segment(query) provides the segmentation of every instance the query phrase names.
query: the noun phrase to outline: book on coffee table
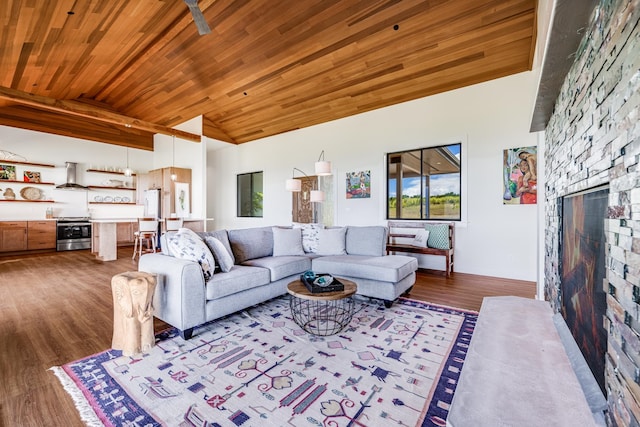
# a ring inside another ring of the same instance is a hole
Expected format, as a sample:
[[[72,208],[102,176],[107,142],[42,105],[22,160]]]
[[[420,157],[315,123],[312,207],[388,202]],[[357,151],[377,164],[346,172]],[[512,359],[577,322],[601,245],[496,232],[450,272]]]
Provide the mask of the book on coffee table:
[[[315,277],[311,278],[304,275],[304,274],[300,276],[300,280],[311,293],[322,293],[344,291],[344,284],[334,277],[328,274],[316,273]]]

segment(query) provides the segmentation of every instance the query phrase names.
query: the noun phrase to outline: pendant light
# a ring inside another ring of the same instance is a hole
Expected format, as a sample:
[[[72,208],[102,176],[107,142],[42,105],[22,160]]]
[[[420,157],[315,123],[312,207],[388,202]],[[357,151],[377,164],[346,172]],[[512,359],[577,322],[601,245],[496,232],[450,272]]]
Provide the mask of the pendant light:
[[[172,135],[172,172],[170,177],[172,181],[176,181],[177,177],[177,176],[174,170],[175,166],[175,135]]]
[[[126,147],[126,167],[124,171],[124,175],[127,177],[131,177],[132,175],[132,171],[130,167],[129,166],[129,156],[128,147]]]

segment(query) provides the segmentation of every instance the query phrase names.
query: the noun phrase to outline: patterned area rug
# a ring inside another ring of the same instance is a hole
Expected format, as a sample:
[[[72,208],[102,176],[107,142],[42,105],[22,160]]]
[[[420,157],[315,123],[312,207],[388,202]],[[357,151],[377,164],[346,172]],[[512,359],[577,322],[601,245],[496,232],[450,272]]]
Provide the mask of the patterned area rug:
[[[120,351],[110,350],[52,369],[73,398],[84,421],[91,426],[374,426],[394,425],[413,426],[444,426],[448,411],[477,318],[477,313],[400,298],[389,310],[374,300],[355,297],[356,311],[349,326],[334,336],[318,337],[305,332],[290,319],[289,301],[286,295],[198,328],[190,341],[183,341],[174,328],[157,335],[156,345],[149,353],[135,357],[123,357]]]

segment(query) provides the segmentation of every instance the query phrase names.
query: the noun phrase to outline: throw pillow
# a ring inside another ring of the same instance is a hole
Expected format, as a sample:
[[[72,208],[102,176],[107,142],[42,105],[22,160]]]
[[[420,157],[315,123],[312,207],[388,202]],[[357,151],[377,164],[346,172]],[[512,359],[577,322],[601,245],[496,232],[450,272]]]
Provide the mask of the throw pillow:
[[[302,245],[302,230],[298,228],[294,228],[290,229],[286,228],[272,227],[273,235],[273,256],[305,255]]]
[[[176,258],[194,261],[199,263],[202,269],[205,281],[208,281],[213,275],[215,267],[215,262],[212,253],[204,242],[196,235],[185,232],[183,233],[179,232],[174,235],[167,238],[169,249],[172,254]]]
[[[302,231],[302,246],[305,253],[316,253],[318,249],[319,237],[319,231],[324,229],[324,225],[315,223],[293,223],[293,228],[300,228]]]
[[[420,229],[421,230],[418,230],[411,244],[412,246],[421,247],[425,248],[428,247],[428,238],[430,234],[430,232],[429,231]]]
[[[231,255],[226,248],[222,242],[216,238],[212,236],[206,236],[204,241],[211,251],[213,255],[214,259],[216,263],[220,268],[222,272],[229,272],[234,265],[234,261]]]
[[[436,248],[441,249],[450,249],[449,244],[449,228],[448,224],[425,224],[425,230],[429,231],[428,242],[427,240],[428,247]]]
[[[341,228],[335,228],[319,230],[319,240],[317,254],[322,255],[341,255],[346,254],[345,238],[347,230],[345,226]]]
[[[185,227],[177,229],[179,230],[176,232],[180,234],[185,234],[189,235],[193,238],[197,239],[202,240],[202,237],[192,230],[188,228],[183,228]]]

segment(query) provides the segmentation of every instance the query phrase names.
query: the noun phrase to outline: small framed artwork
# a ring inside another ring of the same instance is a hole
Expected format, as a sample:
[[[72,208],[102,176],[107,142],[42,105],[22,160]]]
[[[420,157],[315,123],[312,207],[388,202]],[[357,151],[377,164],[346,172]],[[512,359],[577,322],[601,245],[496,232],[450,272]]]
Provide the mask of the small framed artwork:
[[[0,164],[0,179],[3,180],[10,180],[15,181],[16,179],[16,167],[13,165],[6,165]]]
[[[503,204],[537,204],[537,146],[529,146],[507,149],[503,151]]]
[[[175,213],[178,218],[184,218],[190,215],[189,183],[183,183],[175,182]]]
[[[370,170],[365,171],[355,172],[350,172],[346,174],[346,199],[359,198],[371,198],[370,185]]]
[[[41,181],[41,176],[40,172],[28,171],[24,171],[23,176],[23,182],[40,183]]]

